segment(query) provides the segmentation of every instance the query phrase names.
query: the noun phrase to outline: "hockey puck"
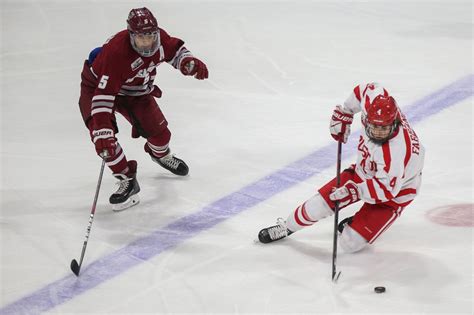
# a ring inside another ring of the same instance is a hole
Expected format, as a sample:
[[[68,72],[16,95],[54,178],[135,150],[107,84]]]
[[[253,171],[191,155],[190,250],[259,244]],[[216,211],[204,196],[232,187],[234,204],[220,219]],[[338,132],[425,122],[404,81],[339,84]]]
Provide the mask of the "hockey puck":
[[[377,293],[384,293],[386,290],[386,288],[382,286],[378,286],[374,288],[374,291]]]

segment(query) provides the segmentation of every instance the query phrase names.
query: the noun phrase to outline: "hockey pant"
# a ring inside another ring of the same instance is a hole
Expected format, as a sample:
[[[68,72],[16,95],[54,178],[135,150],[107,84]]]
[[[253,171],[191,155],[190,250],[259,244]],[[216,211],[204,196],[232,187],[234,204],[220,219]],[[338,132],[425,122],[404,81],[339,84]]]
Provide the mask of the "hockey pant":
[[[167,154],[168,150],[171,133],[168,128],[168,123],[153,96],[149,95],[135,97],[127,96],[116,96],[115,105],[113,116],[113,125],[117,134],[118,129],[115,117],[115,112],[120,113],[132,126],[132,138],[143,137],[147,139],[145,146],[145,151],[159,158]],[[127,174],[128,170],[128,163],[124,151],[117,140],[117,148],[114,154],[106,159],[106,164],[114,174],[120,173]],[[91,133],[92,132],[91,123],[87,124]]]
[[[372,243],[393,224],[400,215],[404,208],[393,203],[393,201],[388,203],[372,204],[364,203],[358,212],[356,212],[351,223],[346,224],[339,238],[339,243],[342,249],[347,252],[355,252],[360,250],[368,244]],[[336,178],[335,178],[319,189],[318,193],[297,207],[288,217],[286,221],[288,229],[295,232],[305,227],[310,226],[322,219],[334,214],[335,203],[328,198],[330,194],[336,186]],[[341,186],[350,180],[357,182],[361,181],[352,168],[343,171],[340,176]],[[343,209],[351,204],[349,204],[339,209]]]

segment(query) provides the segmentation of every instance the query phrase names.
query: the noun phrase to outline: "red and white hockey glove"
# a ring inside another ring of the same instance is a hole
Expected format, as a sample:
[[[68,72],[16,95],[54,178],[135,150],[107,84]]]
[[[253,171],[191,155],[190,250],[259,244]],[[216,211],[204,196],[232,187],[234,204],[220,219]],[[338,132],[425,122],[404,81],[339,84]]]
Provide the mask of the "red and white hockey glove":
[[[208,77],[208,71],[207,67],[203,62],[196,58],[192,57],[188,57],[184,58],[181,64],[180,70],[184,75],[189,76],[195,76],[195,78],[200,80],[207,79]]]
[[[116,138],[112,129],[108,128],[100,128],[102,129],[92,130],[91,135],[93,143],[94,141],[96,151],[99,156],[103,158],[111,157],[115,154],[115,150],[117,146]]]
[[[356,183],[352,181],[348,181],[345,185],[333,191],[329,196],[330,200],[335,201],[339,201],[339,207],[343,207],[349,204],[357,201],[360,200],[360,195],[359,190]]]
[[[330,132],[332,137],[337,141],[341,141],[344,143],[346,143],[350,134],[350,127],[352,123],[353,119],[353,114],[344,110],[341,105],[337,105],[335,109],[331,118],[330,127]]]

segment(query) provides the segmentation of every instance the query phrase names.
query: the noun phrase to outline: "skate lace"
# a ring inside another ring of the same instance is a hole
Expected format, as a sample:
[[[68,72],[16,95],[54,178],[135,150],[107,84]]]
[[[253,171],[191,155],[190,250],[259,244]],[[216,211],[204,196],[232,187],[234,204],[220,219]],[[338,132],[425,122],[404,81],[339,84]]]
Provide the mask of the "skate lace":
[[[174,169],[177,169],[180,163],[174,156],[175,155],[169,155],[171,156],[167,156],[161,159],[161,162]]]
[[[121,194],[127,191],[128,188],[132,179],[133,178],[126,178],[128,179],[121,180],[115,184],[119,186],[118,191],[117,189],[116,194]]]
[[[283,219],[284,218],[278,218],[277,221],[277,225],[268,229],[268,231],[269,235],[272,240],[276,240],[287,236],[288,235],[286,223]]]

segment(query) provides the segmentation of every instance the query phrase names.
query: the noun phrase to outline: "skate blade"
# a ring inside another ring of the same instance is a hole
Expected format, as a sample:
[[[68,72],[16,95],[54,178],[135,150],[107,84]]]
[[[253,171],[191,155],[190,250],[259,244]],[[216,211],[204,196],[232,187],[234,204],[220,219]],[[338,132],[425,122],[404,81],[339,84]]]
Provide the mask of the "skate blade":
[[[124,202],[119,204],[112,204],[112,210],[115,212],[119,212],[127,209],[136,205],[140,202],[139,197],[136,193],[135,195],[133,195]]]

